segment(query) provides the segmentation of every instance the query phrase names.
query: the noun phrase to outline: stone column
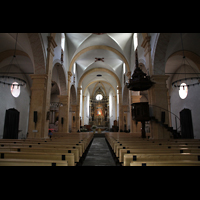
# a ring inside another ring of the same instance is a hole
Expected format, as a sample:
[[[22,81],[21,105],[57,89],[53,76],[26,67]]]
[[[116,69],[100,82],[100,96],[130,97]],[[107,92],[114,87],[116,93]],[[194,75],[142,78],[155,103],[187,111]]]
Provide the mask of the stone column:
[[[133,103],[137,103],[141,101],[140,100],[142,96],[141,97],[140,92],[133,91],[129,91],[130,105],[130,132],[133,133],[141,133],[141,122],[138,122],[137,125],[135,120],[132,120],[132,108],[131,104]]]
[[[68,89],[67,92],[68,90],[67,100],[68,104],[67,105],[67,110],[66,113],[67,111],[66,128],[67,132],[69,132],[69,115],[70,101],[70,93],[71,79],[72,74],[69,70],[68,73],[68,86],[67,84]]]
[[[31,91],[31,99],[29,116],[29,120],[28,137],[31,138],[44,138],[48,137],[49,120],[47,117],[49,111],[50,113],[50,101],[51,89],[52,69],[54,53],[54,49],[57,45],[54,40],[52,36],[48,36],[47,60],[46,65],[46,74],[38,74],[30,75],[33,81]],[[37,126],[35,129],[35,124],[33,121],[33,111],[37,111],[37,115],[38,117]],[[33,130],[38,130],[34,133]]]
[[[117,96],[114,96],[115,104],[115,120],[117,120]]]
[[[48,137],[48,131],[46,135],[44,131],[45,130],[44,125],[46,121],[46,95],[47,79],[47,75],[37,75],[33,74],[35,75],[30,75],[31,79],[32,79],[31,96],[30,104],[29,119],[28,134],[28,138],[35,138]],[[34,120],[34,111],[37,111],[37,122],[35,125]]]
[[[80,132],[80,97],[82,88],[80,87],[78,87],[77,90],[77,107],[76,120],[77,120],[76,122],[76,126],[77,132],[79,130]]]
[[[119,131],[122,130],[123,130],[123,113],[122,98],[122,87],[117,87],[119,96]]]
[[[149,99],[149,103],[150,107],[153,106],[150,109],[153,115],[157,120],[161,121],[161,111],[164,111],[165,111],[165,123],[169,125],[169,113],[166,111],[165,110],[169,110],[168,109],[168,96],[167,94],[168,90],[166,86],[166,80],[170,77],[167,75],[153,75],[152,77],[151,75],[151,80],[156,83],[148,90]],[[151,121],[150,126],[151,137],[155,139],[166,139],[170,138],[170,132],[169,132],[162,126],[154,121]],[[164,110],[162,110],[161,108],[166,109]]]
[[[76,118],[77,109],[77,105],[71,105],[72,109],[72,127],[71,125],[72,132],[77,132],[76,127],[76,123],[77,119],[76,121],[77,116]]]
[[[59,108],[59,119],[58,128],[58,132],[68,133],[67,124],[69,123],[66,123],[70,120],[68,119],[69,113],[67,112],[68,110],[68,95],[58,95],[60,105],[61,104],[62,104]],[[63,121],[63,125],[62,122],[62,120]],[[63,120],[62,119],[63,117]]]
[[[123,108],[123,129],[122,129],[124,132],[125,128],[125,124],[126,126],[126,130],[128,130],[128,124],[127,115],[129,107],[128,105],[124,105],[122,106]]]
[[[85,97],[87,96],[82,95],[82,119],[81,123],[82,121],[81,126],[84,126],[84,112],[85,108],[84,110]]]

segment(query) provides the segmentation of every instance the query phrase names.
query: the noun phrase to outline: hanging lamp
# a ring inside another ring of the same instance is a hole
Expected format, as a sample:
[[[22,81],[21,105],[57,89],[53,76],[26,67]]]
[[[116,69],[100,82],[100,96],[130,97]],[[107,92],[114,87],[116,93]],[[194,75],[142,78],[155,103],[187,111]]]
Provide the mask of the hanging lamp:
[[[135,52],[135,56],[136,62],[135,60],[136,67],[132,76],[130,80],[129,78],[129,83],[126,83],[126,85],[129,90],[136,91],[142,91],[147,90],[152,87],[153,84],[156,84],[150,80],[150,76],[146,76],[148,75],[145,73],[139,68],[138,63],[138,57],[137,48]]]
[[[191,66],[188,61],[184,53],[183,41],[182,37],[182,33],[180,33],[182,48],[183,55],[182,62],[180,66],[183,67],[184,71],[184,73],[182,73],[173,73],[178,75],[177,80],[176,80],[172,82],[172,86],[175,88],[181,88],[182,86],[183,91],[186,86],[189,88],[191,86],[199,85],[200,83],[200,78],[197,72],[195,72],[195,70]],[[189,68],[187,67],[191,68],[194,73],[188,73],[186,71],[186,67]],[[185,76],[181,78],[179,78],[179,76],[180,74],[183,75]],[[195,75],[193,76],[191,76],[191,74]],[[182,83],[184,82],[185,84]],[[186,63],[187,61],[187,65]]]
[[[17,44],[18,32],[16,35],[16,39],[14,53],[10,63],[8,67],[6,72],[0,72],[5,74],[6,75],[1,75],[0,78],[0,83],[4,85],[12,86],[13,88],[15,87],[19,88],[19,86],[22,87],[26,87],[26,81],[20,78],[12,76],[9,75],[11,68],[13,64],[13,61],[16,60],[16,63],[19,65],[17,61],[16,54],[16,48]],[[15,82],[18,81],[18,83]]]

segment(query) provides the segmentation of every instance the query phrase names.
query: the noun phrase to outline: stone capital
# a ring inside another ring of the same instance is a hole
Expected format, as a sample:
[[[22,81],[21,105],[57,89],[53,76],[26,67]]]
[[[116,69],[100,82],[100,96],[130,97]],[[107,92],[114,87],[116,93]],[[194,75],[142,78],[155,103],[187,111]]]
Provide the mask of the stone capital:
[[[33,82],[32,85],[31,90],[46,90],[47,84],[47,80],[48,76],[45,74],[32,74],[28,76],[32,77],[31,78]]]

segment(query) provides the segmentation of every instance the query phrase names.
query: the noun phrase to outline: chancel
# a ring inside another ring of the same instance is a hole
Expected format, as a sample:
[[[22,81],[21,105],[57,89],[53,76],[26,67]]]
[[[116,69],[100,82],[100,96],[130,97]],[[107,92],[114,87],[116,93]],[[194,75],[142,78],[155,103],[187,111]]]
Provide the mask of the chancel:
[[[199,155],[200,151],[200,125],[199,121],[200,109],[199,105],[200,91],[200,33],[194,33],[0,33],[0,113],[1,117],[0,126],[0,165],[9,166],[115,166],[171,166],[200,165]]]

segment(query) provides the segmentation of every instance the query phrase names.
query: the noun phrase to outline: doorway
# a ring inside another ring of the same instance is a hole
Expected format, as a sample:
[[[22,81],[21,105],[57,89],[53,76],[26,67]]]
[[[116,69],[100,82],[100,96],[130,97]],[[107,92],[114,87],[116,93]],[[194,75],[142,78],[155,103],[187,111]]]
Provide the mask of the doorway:
[[[5,117],[4,126],[3,139],[18,139],[18,134],[19,122],[19,118],[20,112],[13,108],[6,110]]]

